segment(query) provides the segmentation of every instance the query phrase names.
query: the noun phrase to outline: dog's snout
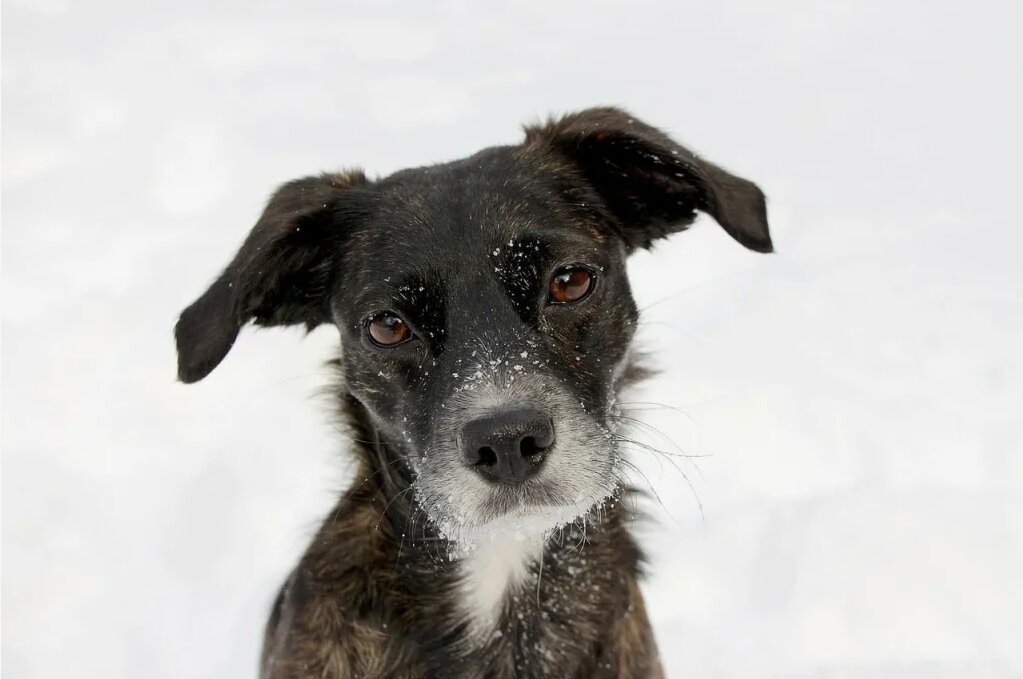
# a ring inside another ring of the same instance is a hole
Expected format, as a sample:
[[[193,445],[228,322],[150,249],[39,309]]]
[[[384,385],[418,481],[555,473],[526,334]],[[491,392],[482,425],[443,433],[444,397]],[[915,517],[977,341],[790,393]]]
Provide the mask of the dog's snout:
[[[493,413],[471,421],[464,427],[461,436],[463,462],[491,482],[509,484],[520,483],[536,473],[542,465],[546,452],[554,443],[554,431],[552,422],[546,414],[534,408],[529,407]]]

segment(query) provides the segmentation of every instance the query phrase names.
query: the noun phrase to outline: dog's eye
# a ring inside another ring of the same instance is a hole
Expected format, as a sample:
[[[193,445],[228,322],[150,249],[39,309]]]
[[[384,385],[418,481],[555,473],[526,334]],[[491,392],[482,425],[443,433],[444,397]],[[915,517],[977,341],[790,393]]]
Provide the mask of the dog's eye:
[[[369,335],[374,344],[383,347],[394,347],[412,338],[412,332],[408,325],[399,317],[389,312],[382,312],[369,319],[367,326]]]
[[[580,267],[566,267],[556,272],[549,284],[549,297],[551,302],[562,304],[574,303],[582,300],[588,295],[593,286],[593,277],[590,271]]]

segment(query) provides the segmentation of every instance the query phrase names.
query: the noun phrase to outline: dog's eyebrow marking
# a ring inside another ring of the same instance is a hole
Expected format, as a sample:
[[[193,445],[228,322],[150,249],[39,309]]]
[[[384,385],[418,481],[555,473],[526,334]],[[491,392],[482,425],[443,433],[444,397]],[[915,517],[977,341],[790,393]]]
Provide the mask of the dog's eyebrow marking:
[[[495,277],[501,283],[512,303],[519,317],[528,324],[536,325],[538,312],[537,301],[541,284],[539,280],[540,273],[546,267],[550,254],[550,247],[546,239],[533,235],[521,237],[511,237],[503,244],[496,247],[489,256]]]
[[[399,276],[391,276],[385,281],[390,289],[390,294],[397,304],[395,311],[411,321],[437,354],[443,352],[446,333],[447,316],[446,309],[446,293],[444,284],[434,277],[423,274],[406,274]]]
[[[539,311],[538,304],[542,290],[546,289],[547,281],[541,279],[553,265],[561,263],[567,264],[579,261],[588,261],[595,264],[602,260],[599,244],[592,239],[573,232],[561,232],[554,234],[540,232],[519,236],[512,236],[491,251],[489,256],[494,274],[501,283],[522,321],[533,326],[537,323]]]

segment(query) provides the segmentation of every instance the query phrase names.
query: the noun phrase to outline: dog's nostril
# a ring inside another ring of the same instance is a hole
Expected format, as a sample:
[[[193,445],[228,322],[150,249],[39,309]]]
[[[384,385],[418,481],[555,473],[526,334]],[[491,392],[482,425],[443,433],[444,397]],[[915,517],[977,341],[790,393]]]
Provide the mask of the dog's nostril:
[[[497,464],[497,456],[495,451],[489,446],[483,446],[478,451],[478,458],[475,464],[476,466],[491,467]]]
[[[546,448],[538,444],[535,437],[531,436],[526,436],[520,442],[520,453],[523,458],[530,459],[539,456]]]

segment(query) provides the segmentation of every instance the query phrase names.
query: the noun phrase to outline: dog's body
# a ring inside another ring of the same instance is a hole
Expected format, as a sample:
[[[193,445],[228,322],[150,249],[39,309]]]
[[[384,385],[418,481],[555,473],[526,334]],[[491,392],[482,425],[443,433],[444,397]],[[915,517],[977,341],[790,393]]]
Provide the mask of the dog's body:
[[[623,498],[622,445],[615,394],[636,372],[628,356],[637,314],[625,274],[625,255],[691,223],[696,209],[708,212],[737,240],[753,250],[771,251],[763,199],[757,187],[701,160],[654,129],[615,109],[594,109],[528,130],[524,145],[489,149],[462,161],[404,171],[372,183],[359,173],[310,177],[281,188],[224,274],[183,314],[176,328],[181,380],[201,380],[221,361],[248,320],[264,325],[335,323],[341,334],[340,397],[359,460],[357,479],[328,519],[278,597],[268,626],[263,661],[263,677],[658,677],[657,654],[637,584],[641,556],[627,529]]]

